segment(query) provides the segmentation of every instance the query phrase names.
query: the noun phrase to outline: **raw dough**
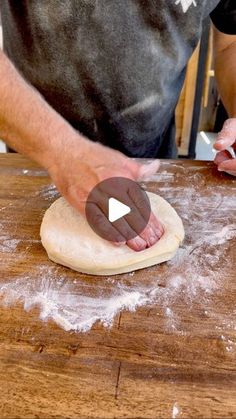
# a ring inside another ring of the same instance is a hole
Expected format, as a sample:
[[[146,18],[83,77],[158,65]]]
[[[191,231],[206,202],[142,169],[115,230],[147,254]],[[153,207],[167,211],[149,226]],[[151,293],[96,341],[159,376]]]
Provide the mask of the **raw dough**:
[[[57,199],[46,212],[43,219],[40,232],[42,243],[46,250],[51,260],[80,272],[98,275],[110,275],[123,273],[132,271],[154,265],[171,259],[175,254],[184,237],[184,230],[182,222],[180,218],[170,204],[158,195],[148,192],[151,204],[152,210],[158,217],[164,226],[165,232],[161,239],[153,246],[140,252],[136,252],[130,249],[126,245],[117,247],[96,235],[84,218],[62,198]]]

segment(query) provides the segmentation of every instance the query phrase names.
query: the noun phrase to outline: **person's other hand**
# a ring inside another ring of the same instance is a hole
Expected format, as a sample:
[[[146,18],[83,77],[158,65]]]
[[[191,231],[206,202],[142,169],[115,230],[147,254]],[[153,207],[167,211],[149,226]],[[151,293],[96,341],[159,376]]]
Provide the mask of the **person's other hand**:
[[[159,163],[157,160],[150,164],[146,165],[141,165],[125,156],[121,153],[106,147],[100,144],[92,142],[82,137],[79,137],[65,143],[52,157],[52,163],[48,169],[49,174],[60,192],[72,206],[85,216],[85,211],[86,201],[90,192],[97,184],[106,179],[114,177],[122,177],[130,179],[134,181],[141,181],[155,173],[159,167]],[[127,244],[132,250],[139,251],[151,246],[157,242],[161,237],[164,231],[162,226],[152,212],[148,225],[140,235],[137,234],[135,238],[127,241],[122,234],[122,228],[118,233],[119,243]],[[131,228],[136,232],[135,226],[130,226],[126,222],[126,228]],[[142,209],[139,209],[140,215],[142,217]],[[116,190],[112,195],[116,198]],[[102,213],[104,221],[108,222]]]
[[[236,176],[236,159],[232,155],[227,149],[231,146],[236,152],[236,118],[233,118],[226,120],[221,131],[218,135],[214,147],[218,152],[214,160],[217,166],[219,171],[223,171],[235,176]]]

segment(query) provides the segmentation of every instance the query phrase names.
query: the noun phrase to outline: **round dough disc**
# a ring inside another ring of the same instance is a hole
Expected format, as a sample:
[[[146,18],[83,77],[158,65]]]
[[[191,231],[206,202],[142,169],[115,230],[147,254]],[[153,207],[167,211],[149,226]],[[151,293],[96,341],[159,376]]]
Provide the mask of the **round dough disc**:
[[[184,237],[184,230],[182,222],[174,209],[169,203],[159,196],[148,192],[149,197],[153,213],[156,214],[164,227],[165,232],[160,240],[153,246],[140,252],[136,252],[132,250],[125,245],[118,247],[107,241],[99,237],[91,228],[84,217],[83,217],[62,198],[57,199],[46,212],[43,219],[40,232],[42,243],[46,250],[50,259],[55,262],[83,273],[98,275],[111,275],[129,272],[164,262],[171,259],[175,254]]]

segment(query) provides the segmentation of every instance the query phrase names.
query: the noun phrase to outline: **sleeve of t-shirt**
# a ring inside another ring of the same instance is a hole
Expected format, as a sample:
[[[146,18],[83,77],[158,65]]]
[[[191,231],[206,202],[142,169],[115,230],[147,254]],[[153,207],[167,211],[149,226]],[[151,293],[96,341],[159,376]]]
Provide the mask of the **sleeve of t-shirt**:
[[[211,19],[218,30],[226,34],[228,34],[232,35],[236,34],[236,0],[221,0],[217,6],[213,11],[210,16],[211,16]]]

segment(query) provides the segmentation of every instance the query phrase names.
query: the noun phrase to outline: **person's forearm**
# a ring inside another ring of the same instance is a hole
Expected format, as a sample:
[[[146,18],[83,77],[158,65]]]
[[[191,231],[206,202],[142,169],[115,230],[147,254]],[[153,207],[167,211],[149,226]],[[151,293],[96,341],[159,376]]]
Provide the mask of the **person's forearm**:
[[[33,159],[46,168],[53,164],[52,157],[56,159],[56,154],[63,151],[66,138],[72,138],[79,136],[72,127],[57,113],[51,108],[37,91],[24,81],[13,65],[3,52],[0,51],[0,137],[12,148],[19,152],[24,154]]]
[[[236,118],[236,36],[220,34],[216,29],[214,32],[214,44],[215,46],[214,51],[215,73],[218,89],[223,103],[227,111],[230,118]]]
[[[159,166],[159,162],[155,161],[146,167],[130,159],[119,152],[84,138],[78,133],[44,101],[37,91],[27,84],[4,54],[0,52],[0,136],[13,148],[37,161],[47,169],[52,181],[68,203],[85,216],[87,199],[91,191],[106,179],[123,177],[135,181],[142,180],[154,174]],[[118,236],[121,244],[125,244],[135,251],[140,251],[155,244],[163,234],[163,227],[154,214],[150,215],[147,227],[139,234],[138,226],[128,225],[125,221],[124,230],[128,233],[124,236],[117,230]],[[99,215],[98,221],[101,225],[101,216],[105,227],[108,221],[94,201],[92,205],[95,218],[97,218],[96,207]],[[100,189],[99,194],[99,199],[101,203],[106,201],[108,195]],[[128,239],[131,228],[133,233],[137,228],[137,236]],[[140,208],[136,209],[140,212]]]

